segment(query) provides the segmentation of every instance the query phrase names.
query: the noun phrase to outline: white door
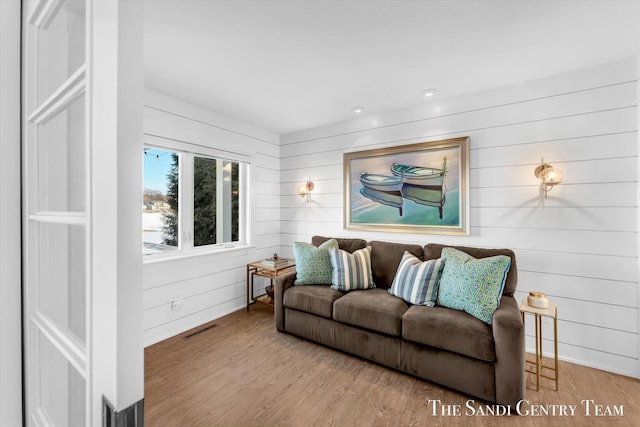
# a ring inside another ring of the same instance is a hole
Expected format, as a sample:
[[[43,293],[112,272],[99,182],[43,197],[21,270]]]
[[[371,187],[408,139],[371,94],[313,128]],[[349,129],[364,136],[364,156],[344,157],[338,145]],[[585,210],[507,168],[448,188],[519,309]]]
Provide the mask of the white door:
[[[91,332],[89,305],[90,276],[89,189],[89,145],[87,91],[87,4],[84,0],[30,1],[23,1],[23,223],[24,230],[23,241],[26,383],[26,425],[71,427],[90,425],[90,354]]]
[[[23,253],[26,414],[27,424],[35,426],[99,426],[106,422],[135,419],[136,426],[142,423],[144,376],[142,334],[142,262],[139,248],[141,223],[139,211],[141,199],[138,183],[142,181],[140,155],[142,144],[142,2],[107,0],[23,0],[22,36],[23,54],[23,154]]]

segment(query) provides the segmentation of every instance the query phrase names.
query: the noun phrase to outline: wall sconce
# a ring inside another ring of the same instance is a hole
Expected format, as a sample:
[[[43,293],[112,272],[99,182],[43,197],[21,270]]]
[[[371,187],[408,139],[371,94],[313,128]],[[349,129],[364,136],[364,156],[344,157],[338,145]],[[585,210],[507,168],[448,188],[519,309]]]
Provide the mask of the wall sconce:
[[[298,188],[298,193],[301,197],[305,197],[306,195],[306,201],[308,204],[311,200],[311,192],[313,191],[314,187],[314,183],[310,181],[310,177],[307,182],[302,185]]]
[[[563,182],[564,175],[562,171],[544,162],[542,158],[542,164],[537,167],[534,171],[535,176],[539,179],[541,184],[541,188],[544,192],[546,198],[547,198],[547,194],[554,186]]]

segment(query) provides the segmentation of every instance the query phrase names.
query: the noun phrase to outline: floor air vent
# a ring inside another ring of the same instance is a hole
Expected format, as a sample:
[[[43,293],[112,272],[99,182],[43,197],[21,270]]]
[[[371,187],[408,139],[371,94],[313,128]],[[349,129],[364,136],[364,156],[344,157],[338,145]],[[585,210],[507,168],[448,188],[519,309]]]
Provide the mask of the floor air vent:
[[[202,333],[211,329],[217,327],[217,324],[213,324],[193,332],[185,336],[184,337],[185,340]]]

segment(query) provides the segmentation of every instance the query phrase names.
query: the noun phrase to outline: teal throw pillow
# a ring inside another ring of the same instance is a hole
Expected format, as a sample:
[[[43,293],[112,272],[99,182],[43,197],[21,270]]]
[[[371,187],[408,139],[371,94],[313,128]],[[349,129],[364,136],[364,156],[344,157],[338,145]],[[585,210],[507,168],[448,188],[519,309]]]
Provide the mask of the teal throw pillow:
[[[331,283],[331,288],[340,291],[349,291],[359,289],[366,289],[375,288],[371,266],[371,247],[368,247],[355,251],[351,254],[343,250],[335,248],[329,249],[330,258],[333,271]]]
[[[300,242],[295,242],[293,248],[297,274],[294,285],[307,285],[322,284],[329,285],[332,281],[332,267],[329,255],[329,249],[333,248],[338,249],[338,242],[334,239],[330,239],[323,243],[318,247],[311,244]]]
[[[407,251],[405,251],[399,265],[391,287],[388,292],[412,304],[417,305],[434,306],[437,298],[438,285],[445,262],[441,259],[422,261]]]
[[[483,321],[488,324],[492,324],[493,313],[498,307],[511,261],[510,257],[503,255],[478,259],[456,249],[447,247],[442,249],[442,258],[445,263],[438,290],[437,303],[445,307],[464,311]]]

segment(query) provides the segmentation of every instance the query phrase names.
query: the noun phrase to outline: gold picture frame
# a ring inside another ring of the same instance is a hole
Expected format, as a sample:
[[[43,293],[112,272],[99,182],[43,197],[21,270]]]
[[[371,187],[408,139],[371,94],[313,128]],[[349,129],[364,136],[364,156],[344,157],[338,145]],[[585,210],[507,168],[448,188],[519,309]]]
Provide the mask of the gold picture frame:
[[[469,136],[449,139],[347,153],[343,154],[344,182],[344,228],[350,230],[457,235],[469,235]]]

